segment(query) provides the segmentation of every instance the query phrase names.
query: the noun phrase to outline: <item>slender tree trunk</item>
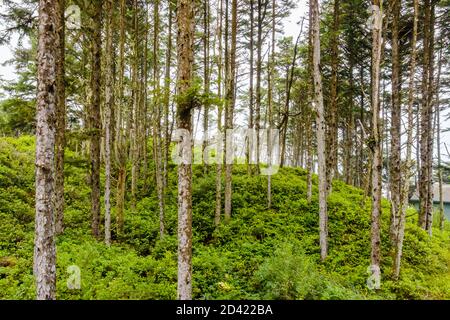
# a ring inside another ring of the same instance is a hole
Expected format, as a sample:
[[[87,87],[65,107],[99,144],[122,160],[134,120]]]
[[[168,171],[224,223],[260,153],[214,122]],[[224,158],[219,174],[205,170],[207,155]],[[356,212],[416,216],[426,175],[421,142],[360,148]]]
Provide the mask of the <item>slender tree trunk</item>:
[[[433,25],[434,6],[429,0],[425,0],[424,5],[424,20],[423,27],[424,31],[423,42],[423,64],[421,121],[420,148],[420,170],[419,193],[420,203],[419,226],[431,234],[432,212],[432,159],[432,99],[433,73],[432,69],[433,59],[433,33],[434,23]]]
[[[419,5],[418,0],[413,0],[414,11],[413,26],[413,32],[411,46],[411,60],[409,70],[408,106],[407,107],[407,130],[405,171],[401,198],[402,204],[397,241],[396,242],[394,265],[394,278],[399,279],[403,244],[406,216],[406,212],[409,202],[409,195],[410,181],[412,173],[412,154],[413,132],[413,115],[414,93],[414,79],[416,67],[416,48],[418,28]]]
[[[56,166],[55,173],[55,234],[57,235],[62,233],[64,229],[64,159],[65,137],[66,118],[65,95],[65,85],[64,80],[65,70],[64,66],[65,62],[65,22],[64,18],[65,4],[65,0],[59,0],[55,2],[58,11],[57,30],[58,34],[57,53],[57,69],[56,79],[57,83],[56,108],[56,148],[55,152],[56,158],[55,162]]]
[[[328,247],[327,240],[328,233],[327,198],[326,158],[325,145],[325,129],[326,131],[325,123],[322,84],[320,69],[320,20],[318,0],[310,0],[310,9],[312,12],[312,35],[313,55],[312,59],[313,63],[314,91],[314,106],[316,115],[317,137],[318,170],[319,180],[319,218],[320,242],[321,260],[324,261],[327,256]]]
[[[166,190],[168,182],[168,163],[170,147],[171,138],[169,132],[169,116],[170,94],[170,85],[171,83],[170,72],[172,57],[172,25],[173,15],[172,2],[173,1],[169,0],[168,4],[169,8],[168,19],[168,30],[167,47],[165,69],[165,77],[164,100],[164,131],[165,129],[164,138],[164,161],[163,165],[164,185],[164,195],[166,195]]]
[[[275,54],[275,34],[276,22],[275,24],[276,16],[275,14],[276,10],[276,1],[272,0],[272,34],[271,53],[268,57],[267,63],[268,67],[268,73],[267,77],[268,81],[268,131],[267,136],[268,158],[268,165],[269,171],[272,169],[272,141],[271,131],[273,123],[273,106],[272,97],[273,93],[272,80],[274,72]],[[271,209],[272,202],[271,177],[271,172],[268,172],[267,179],[267,195],[268,209]]]
[[[55,162],[54,158],[55,148],[55,123],[57,95],[57,76],[58,38],[60,34],[57,30],[58,21],[61,17],[56,3],[48,0],[40,0],[39,5],[38,50],[38,79],[36,125],[36,148],[35,171],[35,225],[34,258],[33,265],[36,287],[36,299],[41,300],[54,300],[56,293],[56,248],[54,238],[54,206],[52,202],[55,194],[54,185],[54,176]]]
[[[99,237],[100,211],[100,140],[101,130],[100,107],[100,100],[101,88],[100,84],[101,66],[101,30],[102,0],[96,0],[94,3],[94,11],[92,17],[91,60],[92,65],[91,70],[91,80],[90,78],[91,94],[90,109],[89,118],[91,135],[90,148],[91,178],[91,202],[92,224],[92,233],[97,238]]]
[[[232,0],[232,4],[231,13],[232,17],[231,24],[231,47],[229,61],[228,80],[226,96],[226,108],[225,129],[233,129],[233,118],[235,102],[236,53],[237,27],[237,0]],[[232,201],[232,168],[233,144],[232,139],[229,139],[228,134],[226,134],[225,155],[226,162],[225,171],[225,204],[224,213],[225,221],[229,221],[231,217]]]
[[[104,196],[105,206],[105,242],[108,247],[111,242],[111,206],[110,202],[111,178],[111,147],[112,143],[111,134],[111,114],[114,107],[113,84],[113,53],[114,49],[113,42],[113,32],[114,28],[113,21],[113,7],[112,0],[106,0],[106,52],[108,53],[106,56],[105,89],[105,169],[105,192]]]
[[[263,24],[266,13],[269,0],[258,0],[257,31],[257,51],[256,74],[256,99],[255,118],[256,140],[256,170],[259,175],[260,155],[260,142],[261,108],[261,85],[262,63],[262,46]]]
[[[374,288],[378,290],[381,279],[380,264],[380,246],[381,242],[380,237],[381,196],[381,172],[382,168],[380,139],[379,128],[379,108],[380,104],[379,97],[381,51],[382,33],[382,0],[373,0],[372,4],[378,9],[373,11],[372,42],[372,68],[371,77],[372,89],[371,94],[372,116],[372,135],[370,143],[370,147],[372,152],[372,209],[371,244],[371,274],[375,282]]]
[[[118,164],[118,172],[116,198],[116,214],[117,232],[119,236],[123,233],[124,218],[125,186],[126,186],[126,166],[127,158],[126,145],[127,135],[126,130],[123,129],[123,124],[127,122],[123,117],[124,91],[125,53],[125,15],[126,13],[125,0],[121,0],[120,5],[120,23],[119,67],[118,109],[117,111],[118,117],[116,125],[117,125],[116,131],[115,152]]]
[[[217,159],[216,182],[216,190],[215,213],[214,222],[215,226],[219,225],[221,217],[221,203],[222,195],[221,197],[222,187],[222,166],[223,160],[222,139],[217,139],[218,149]],[[218,90],[217,94],[219,99],[223,98],[222,97],[222,37],[223,4],[223,0],[220,0],[218,11],[218,20],[217,37],[219,42],[218,51],[218,55],[217,66],[218,70],[217,89]],[[217,118],[218,126],[218,133],[222,132],[222,106],[220,103],[218,106],[218,120]]]
[[[327,178],[329,191],[331,191],[331,184],[334,177],[337,166],[337,149],[338,127],[338,73],[339,57],[338,38],[339,30],[340,0],[334,0],[333,25],[333,29],[331,33],[332,38],[331,41],[331,65],[330,102],[330,108],[328,111],[329,129],[328,133],[327,163]]]
[[[180,153],[184,161],[178,165],[178,276],[177,295],[179,300],[188,300],[192,299],[192,148],[190,139],[192,128],[191,112],[193,105],[192,98],[189,93],[193,84],[192,77],[193,69],[194,21],[194,9],[195,3],[191,0],[178,0],[177,5],[177,49],[178,75],[177,92],[184,99],[179,99],[177,109],[177,122],[178,128],[186,130],[189,133],[187,137],[181,137],[180,148]]]
[[[154,123],[155,135],[153,136],[156,156],[155,162],[156,166],[156,176],[158,200],[159,206],[160,238],[164,237],[165,227],[165,209],[164,186],[164,179],[162,155],[162,144],[161,119],[161,107],[159,101],[160,90],[159,85],[159,65],[158,61],[159,41],[159,0],[154,2],[154,17],[153,21],[154,25],[153,42],[153,81],[154,85],[153,96],[155,116],[154,119]]]
[[[250,0],[250,41],[249,45],[250,55],[249,78],[250,76],[249,83],[249,125],[250,133],[254,126],[254,94],[253,90],[254,86],[253,82],[254,80],[254,23],[254,0]],[[247,136],[246,153],[247,174],[251,175],[252,171],[251,163],[254,155],[252,154],[253,148],[252,144],[255,142],[250,140],[250,136]]]
[[[438,63],[438,71],[436,83],[436,96],[435,100],[436,106],[437,140],[438,171],[439,193],[439,227],[442,231],[444,229],[445,215],[444,211],[443,190],[443,176],[441,160],[441,154],[440,150],[441,140],[440,136],[441,132],[441,127],[440,122],[441,124],[440,113],[440,97],[439,93],[440,87],[440,83],[442,64],[442,47],[439,52]]]
[[[204,104],[203,127],[203,133],[202,156],[202,163],[204,167],[204,172],[207,173],[208,169],[208,164],[205,158],[206,156],[205,151],[208,145],[208,141],[209,113],[210,76],[209,65],[209,40],[210,36],[209,27],[210,16],[209,11],[209,0],[203,0],[203,25],[204,29],[203,34],[203,42],[204,76]]]
[[[400,144],[401,140],[401,72],[399,46],[399,26],[400,16],[401,0],[394,0],[392,4],[392,85],[391,127],[391,141],[390,174],[391,211],[390,232],[390,238],[394,248],[397,241],[399,230],[400,217],[402,209],[401,192],[400,193],[402,184],[401,179],[401,148]]]
[[[131,207],[135,211],[136,203],[137,184],[139,165],[139,158],[138,139],[139,133],[138,126],[139,116],[138,112],[139,106],[139,89],[138,70],[139,66],[138,62],[139,56],[139,38],[138,15],[138,5],[137,0],[134,0],[133,5],[133,12],[134,30],[133,34],[134,38],[133,45],[133,57],[131,69],[132,77],[132,109],[130,123],[131,121],[131,151],[130,149],[132,163],[131,174]]]
[[[313,160],[313,145],[312,138],[313,140],[312,127],[312,111],[307,106],[306,121],[306,129],[307,151],[306,170],[307,168],[307,199],[308,205],[311,201],[312,195],[312,182]],[[308,60],[307,71],[308,79],[310,83],[314,83],[314,79],[312,74],[313,66],[313,24],[312,11],[310,8],[309,13],[308,42]],[[313,85],[309,84],[308,87],[308,101],[314,101],[313,89]]]
[[[298,46],[303,27],[303,21],[302,19],[300,31],[295,44],[293,57],[291,65],[287,70],[286,81],[287,82],[286,87],[286,98],[284,108],[284,112],[283,117],[280,124],[281,132],[281,148],[280,167],[283,167],[285,163],[286,151],[286,143],[287,133],[289,121],[290,103],[291,97],[291,90],[294,80],[294,73],[297,57]]]

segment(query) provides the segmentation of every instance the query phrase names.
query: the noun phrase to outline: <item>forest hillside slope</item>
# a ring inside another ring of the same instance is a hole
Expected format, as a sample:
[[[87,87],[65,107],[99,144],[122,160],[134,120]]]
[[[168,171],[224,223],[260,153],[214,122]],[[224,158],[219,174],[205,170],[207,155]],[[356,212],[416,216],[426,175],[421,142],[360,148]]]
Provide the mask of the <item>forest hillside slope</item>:
[[[310,204],[306,201],[306,172],[299,168],[284,168],[272,177],[272,209],[266,209],[267,178],[263,176],[248,176],[244,167],[235,166],[233,173],[233,209],[231,222],[214,228],[215,169],[204,175],[203,167],[193,167],[193,298],[201,299],[450,299],[450,226],[447,221],[444,232],[434,228],[431,239],[417,224],[417,213],[412,208],[408,212],[400,281],[392,281],[392,261],[388,240],[389,204],[385,199],[382,203],[382,286],[377,292],[369,290],[366,285],[370,251],[370,198],[364,199],[363,191],[335,180],[328,200],[329,222],[329,255],[325,263],[320,263],[318,221],[317,176],[313,177],[313,198]],[[119,236],[115,231],[114,197],[112,215],[113,227],[111,248],[93,238],[90,229],[90,209],[86,157],[66,149],[65,179],[65,231],[57,240],[57,299],[176,299],[177,253],[176,228],[177,211],[176,166],[170,165],[166,220],[167,234],[161,241],[159,237],[158,202],[153,179],[149,179],[149,190],[140,192],[135,212],[126,209],[124,233]],[[32,272],[34,225],[34,137],[25,136],[18,138],[0,138],[0,299],[33,299],[35,293]],[[67,283],[74,275],[70,265],[80,269],[81,289],[69,289]]]

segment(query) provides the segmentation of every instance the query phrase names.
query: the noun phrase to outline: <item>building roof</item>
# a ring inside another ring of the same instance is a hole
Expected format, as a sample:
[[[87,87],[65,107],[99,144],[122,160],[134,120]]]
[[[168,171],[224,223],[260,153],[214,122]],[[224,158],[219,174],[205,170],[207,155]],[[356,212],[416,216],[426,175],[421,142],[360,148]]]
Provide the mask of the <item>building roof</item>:
[[[442,186],[442,190],[443,202],[446,203],[450,203],[450,184],[443,184]],[[440,183],[436,182],[433,185],[433,202],[439,202],[439,184]],[[417,187],[410,199],[410,201],[419,201],[419,192]]]

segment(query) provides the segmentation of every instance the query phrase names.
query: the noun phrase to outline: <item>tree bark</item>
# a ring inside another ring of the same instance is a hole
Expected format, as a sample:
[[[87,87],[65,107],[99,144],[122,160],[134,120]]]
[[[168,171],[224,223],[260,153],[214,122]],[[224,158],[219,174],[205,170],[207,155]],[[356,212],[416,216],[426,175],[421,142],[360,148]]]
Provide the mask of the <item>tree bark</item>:
[[[112,146],[111,121],[112,111],[114,107],[113,75],[113,70],[114,66],[113,55],[114,48],[113,43],[113,32],[114,28],[113,21],[113,7],[112,0],[106,0],[106,53],[105,92],[105,110],[104,108],[105,116],[105,192],[104,196],[105,206],[105,243],[108,247],[111,243],[111,205],[110,201],[111,181],[111,144]]]
[[[223,170],[222,166],[223,160],[222,139],[217,139],[218,149],[217,159],[216,176],[216,191],[215,208],[214,225],[216,226],[220,225],[222,203],[221,205],[222,197],[221,193],[222,191],[222,174]],[[220,100],[222,97],[222,35],[223,5],[223,0],[220,0],[218,11],[218,20],[217,37],[219,42],[218,49],[217,70],[218,68],[217,89],[217,95]],[[217,121],[218,129],[218,133],[222,133],[222,105],[218,103],[218,116]]]
[[[58,91],[57,84],[58,65],[57,60],[58,56],[57,47],[59,34],[57,28],[60,13],[55,2],[47,0],[40,0],[39,5],[38,50],[38,80],[36,120],[36,147],[35,170],[35,215],[34,265],[33,265],[36,287],[36,299],[41,300],[54,300],[56,292],[56,248],[54,238],[54,206],[52,202],[55,194],[53,173],[55,168],[55,137],[56,121],[55,123],[57,95]]]
[[[423,61],[422,84],[422,98],[420,136],[420,170],[419,193],[420,203],[419,226],[431,234],[433,192],[432,187],[432,146],[433,142],[432,135],[432,99],[433,73],[432,69],[433,59],[433,33],[434,23],[433,25],[434,6],[429,0],[425,0],[424,5],[424,18],[423,27],[424,31],[423,40]]]
[[[379,111],[380,103],[379,98],[381,50],[382,34],[382,0],[373,0],[372,4],[376,9],[373,13],[372,40],[372,66],[371,79],[372,89],[371,96],[372,118],[372,136],[369,143],[372,154],[372,205],[371,228],[371,268],[372,276],[375,281],[375,289],[379,289],[379,285],[381,280],[380,263],[380,227],[381,205],[381,172],[382,168],[380,139],[379,128]]]
[[[227,71],[229,74],[227,78],[228,82],[227,86],[226,99],[227,101],[226,106],[225,129],[233,129],[233,120],[235,100],[236,55],[237,25],[237,0],[232,0],[231,11],[231,45],[229,61],[229,70]],[[226,222],[230,220],[232,207],[232,169],[233,165],[229,161],[232,157],[233,143],[231,139],[228,139],[228,135],[226,133],[225,156],[226,161],[225,172],[225,198],[224,217]]]
[[[209,109],[210,101],[209,103],[210,95],[210,81],[209,42],[210,35],[209,26],[210,17],[209,8],[209,0],[203,0],[203,25],[204,29],[203,34],[203,42],[204,76],[204,104],[203,127],[203,133],[202,156],[202,162],[204,169],[205,175],[208,170],[208,164],[205,158],[206,156],[205,151],[208,145],[208,141],[209,137],[208,133],[209,121]]]
[[[62,233],[64,229],[64,160],[65,138],[66,117],[65,94],[65,78],[64,80],[65,70],[64,66],[65,62],[65,22],[64,18],[65,4],[65,0],[58,0],[55,4],[58,15],[57,24],[58,39],[57,48],[57,70],[56,79],[57,83],[56,108],[56,147],[55,154],[56,158],[55,162],[56,166],[55,173],[55,234],[58,235]]]
[[[250,13],[249,11],[250,19],[250,39],[249,48],[250,52],[249,71],[249,126],[250,132],[254,127],[254,83],[253,85],[254,77],[254,0],[250,0]],[[252,146],[251,144],[255,141],[251,141],[249,136],[247,137],[246,150],[246,154],[247,174],[251,176],[252,168],[251,164],[253,156],[252,151]]]
[[[405,169],[401,200],[402,204],[397,241],[396,242],[394,264],[394,278],[399,279],[403,245],[406,215],[406,209],[408,208],[409,200],[409,195],[410,181],[412,173],[412,161],[413,125],[413,120],[414,88],[414,79],[416,67],[416,48],[418,28],[419,5],[418,0],[413,0],[414,13],[413,22],[413,30],[411,46],[411,54],[409,70],[408,100],[407,111],[407,132]]]
[[[184,129],[189,133],[187,137],[181,137],[180,146],[180,150],[183,160],[178,166],[178,275],[177,296],[179,300],[188,300],[192,299],[192,148],[190,139],[192,128],[191,111],[194,105],[193,98],[191,94],[192,86],[194,34],[194,9],[195,3],[191,0],[178,0],[177,5],[177,52],[178,72],[177,91],[179,96],[177,110],[177,124],[179,129]]]
[[[394,0],[392,4],[392,80],[392,95],[391,118],[391,141],[390,174],[391,211],[390,232],[391,243],[395,246],[398,236],[402,202],[401,199],[401,162],[400,164],[401,150],[400,144],[401,140],[401,72],[399,46],[399,27],[401,0]]]
[[[326,142],[325,137],[325,123],[322,84],[320,68],[320,20],[318,0],[310,0],[310,9],[312,12],[312,36],[313,54],[312,58],[314,85],[314,105],[316,116],[317,143],[319,186],[319,218],[320,242],[321,260],[324,261],[327,256],[328,247],[327,240],[328,234],[327,195],[326,161],[326,155],[325,146]]]
[[[331,32],[331,70],[330,97],[330,108],[328,111],[329,128],[328,132],[327,155],[327,178],[329,191],[331,191],[331,186],[337,166],[337,152],[338,124],[338,77],[339,55],[338,38],[339,30],[340,0],[334,0],[333,25],[333,29]]]
[[[101,64],[101,28],[102,0],[96,0],[94,3],[94,11],[92,15],[91,55],[91,63],[92,63],[90,84],[91,88],[91,96],[89,117],[91,138],[90,147],[91,188],[91,202],[92,224],[92,233],[97,239],[99,236],[100,212],[100,140],[101,128],[100,105],[100,100],[101,88],[100,84]]]
[[[118,118],[116,124],[115,154],[118,165],[117,191],[116,192],[116,214],[117,234],[121,235],[123,231],[124,221],[124,208],[125,196],[126,176],[127,148],[127,142],[128,138],[127,131],[123,129],[123,125],[128,121],[123,117],[124,109],[123,111],[124,101],[124,90],[125,54],[125,15],[126,13],[125,0],[121,0],[120,5],[120,17],[119,56],[119,70],[118,93],[118,108],[117,112]]]

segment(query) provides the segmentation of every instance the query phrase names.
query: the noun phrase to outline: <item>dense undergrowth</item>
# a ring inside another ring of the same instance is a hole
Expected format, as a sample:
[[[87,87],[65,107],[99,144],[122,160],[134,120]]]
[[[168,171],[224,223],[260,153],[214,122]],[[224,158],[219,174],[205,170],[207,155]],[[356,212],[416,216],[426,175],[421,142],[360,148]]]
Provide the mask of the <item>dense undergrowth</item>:
[[[333,192],[329,198],[329,257],[325,263],[319,263],[317,184],[316,176],[312,204],[306,202],[306,171],[296,168],[283,168],[273,178],[273,206],[271,210],[266,209],[266,176],[247,177],[244,168],[236,166],[233,179],[233,210],[231,222],[215,229],[213,225],[215,193],[215,170],[211,169],[210,174],[204,175],[203,168],[194,167],[193,206],[193,292],[195,299],[450,299],[450,226],[447,221],[444,233],[434,227],[432,238],[416,226],[417,215],[413,209],[408,212],[401,277],[398,282],[391,279],[392,262],[388,238],[389,204],[383,200],[382,230],[382,285],[379,291],[370,291],[366,285],[370,248],[370,199],[364,200],[362,191],[338,181],[333,181]],[[118,236],[113,229],[113,245],[108,248],[101,242],[94,240],[90,233],[90,209],[86,162],[81,155],[66,150],[66,186],[65,233],[57,239],[57,299],[176,299],[177,257],[176,220],[176,169],[173,165],[170,170],[166,221],[168,234],[160,241],[157,200],[153,181],[149,181],[148,191],[142,191],[135,212],[127,209],[124,235]],[[32,268],[34,225],[33,188],[34,162],[34,139],[30,137],[0,138],[0,299],[34,299]],[[67,282],[69,275],[67,267],[77,265],[81,271],[81,289],[68,289]]]

